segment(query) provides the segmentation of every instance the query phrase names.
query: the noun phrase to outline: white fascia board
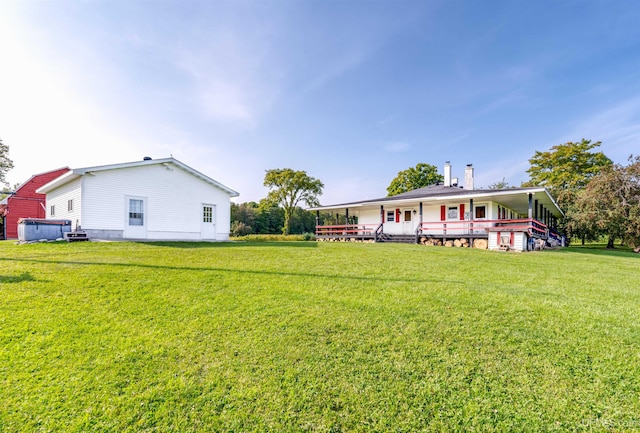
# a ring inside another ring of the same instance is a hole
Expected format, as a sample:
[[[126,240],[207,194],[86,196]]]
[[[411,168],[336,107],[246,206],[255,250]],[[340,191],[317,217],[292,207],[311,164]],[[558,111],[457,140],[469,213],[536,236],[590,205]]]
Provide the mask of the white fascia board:
[[[36,193],[42,194],[46,194],[46,193],[55,189],[71,181],[80,177],[81,175],[76,172],[76,170],[71,170],[53,180],[37,189]]]

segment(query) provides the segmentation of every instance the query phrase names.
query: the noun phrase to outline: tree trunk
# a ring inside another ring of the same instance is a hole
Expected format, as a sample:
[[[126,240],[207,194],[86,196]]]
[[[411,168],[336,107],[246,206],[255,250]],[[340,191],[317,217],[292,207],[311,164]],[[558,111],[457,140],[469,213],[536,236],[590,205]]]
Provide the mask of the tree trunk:
[[[284,225],[282,231],[284,235],[289,235],[290,229],[290,211],[289,213],[287,209],[285,209],[284,216]]]
[[[607,246],[606,248],[609,249],[613,249],[615,248],[614,243],[614,238],[613,236],[609,236]]]

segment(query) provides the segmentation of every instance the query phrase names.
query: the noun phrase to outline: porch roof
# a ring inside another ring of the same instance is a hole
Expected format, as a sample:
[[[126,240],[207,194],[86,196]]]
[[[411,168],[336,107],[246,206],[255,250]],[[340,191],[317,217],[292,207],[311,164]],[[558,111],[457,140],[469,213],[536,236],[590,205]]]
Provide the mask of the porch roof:
[[[562,216],[563,212],[546,188],[542,187],[511,188],[500,190],[476,189],[471,190],[455,187],[449,187],[442,185],[431,185],[394,196],[346,203],[314,207],[308,210],[325,210],[348,209],[353,210],[383,205],[402,206],[408,206],[415,205],[420,202],[430,204],[472,199],[476,201],[481,200],[495,201],[519,213],[524,214],[528,213],[528,195],[533,194],[533,200],[537,200],[556,217]]]

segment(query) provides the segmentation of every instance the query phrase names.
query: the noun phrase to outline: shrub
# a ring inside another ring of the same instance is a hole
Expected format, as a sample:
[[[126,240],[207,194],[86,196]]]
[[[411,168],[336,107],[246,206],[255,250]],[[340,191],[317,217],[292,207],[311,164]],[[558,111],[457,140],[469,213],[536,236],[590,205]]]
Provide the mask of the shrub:
[[[232,236],[232,240],[252,241],[257,242],[270,242],[289,241],[287,242],[296,241],[315,241],[315,236],[309,232],[304,234],[293,235],[271,234],[249,234],[245,236]]]

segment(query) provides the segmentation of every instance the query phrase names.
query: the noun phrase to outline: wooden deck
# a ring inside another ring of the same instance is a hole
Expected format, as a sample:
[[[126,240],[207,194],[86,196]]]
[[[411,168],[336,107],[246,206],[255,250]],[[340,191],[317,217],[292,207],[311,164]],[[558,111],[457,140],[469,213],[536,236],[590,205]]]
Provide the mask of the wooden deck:
[[[538,220],[526,218],[528,219],[471,220],[467,221],[429,221],[420,223],[413,234],[392,234],[383,232],[384,224],[358,224],[326,225],[316,226],[316,238],[320,240],[346,240],[384,242],[396,242],[419,243],[421,238],[437,239],[443,242],[450,240],[462,238],[471,240],[478,239],[488,239],[490,231],[505,232],[526,232],[530,238],[545,239],[561,236]]]

